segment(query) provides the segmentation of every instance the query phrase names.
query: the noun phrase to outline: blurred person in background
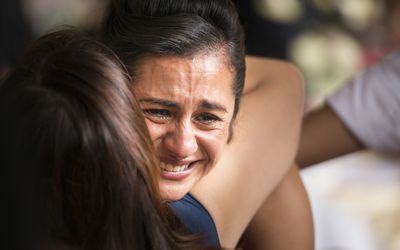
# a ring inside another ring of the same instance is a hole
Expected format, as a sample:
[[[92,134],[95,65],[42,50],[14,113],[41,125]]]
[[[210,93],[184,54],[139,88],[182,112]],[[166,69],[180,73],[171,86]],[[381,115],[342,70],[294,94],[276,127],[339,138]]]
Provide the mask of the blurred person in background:
[[[363,149],[370,148],[381,152],[399,155],[400,151],[400,105],[400,53],[398,49],[400,45],[400,26],[398,20],[400,20],[400,1],[386,0],[385,4],[387,16],[385,18],[389,40],[388,49],[392,51],[380,61],[368,67],[356,75],[347,83],[342,86],[338,91],[328,98],[326,104],[306,115],[303,124],[302,133],[297,160],[301,168]]]
[[[367,68],[357,75],[334,94],[328,98],[327,103],[321,108],[313,111],[306,115],[303,124],[302,133],[297,160],[301,168],[366,148],[370,148],[378,151],[400,155],[400,51],[395,51],[386,57],[380,62]]]
[[[319,19],[319,24],[322,31],[319,36],[312,34],[307,41],[309,46],[299,46],[301,60],[293,60],[297,63],[305,60],[305,67],[299,63],[305,74],[309,100],[316,99],[317,93],[327,91],[323,94],[329,98],[323,106],[307,115],[303,122],[301,141],[297,159],[302,168],[346,154],[367,148],[371,148],[396,155],[400,154],[399,126],[400,95],[399,60],[399,52],[393,52],[399,46],[400,0],[366,1],[331,1],[321,0],[320,4],[334,3],[331,13],[331,18]],[[386,202],[384,198],[373,200],[368,204],[363,200],[366,196],[373,197],[372,192],[359,183],[344,185],[356,168],[365,170],[360,166],[347,170],[347,165],[355,164],[346,161],[342,168],[336,166],[335,170],[341,173],[340,177],[333,176],[328,163],[315,168],[315,172],[304,171],[306,185],[310,192],[316,223],[317,248],[326,243],[329,247],[347,243],[345,235],[351,235],[347,230],[357,223],[352,218],[343,220],[340,216],[326,216],[338,213],[336,204],[345,201],[344,206],[358,206],[357,215],[366,214],[368,220],[380,225],[393,233],[394,237],[399,238],[394,228],[398,228],[397,217],[391,217],[390,202]],[[248,45],[255,43],[262,46],[264,33],[268,33],[268,26],[252,25],[253,16],[247,16],[248,32],[255,34],[252,41]],[[339,51],[336,46],[339,39],[333,36],[324,36],[333,26],[351,39],[351,43],[343,43]],[[350,14],[361,14],[362,20],[368,20],[363,12],[369,13],[369,26],[364,25],[362,29],[354,30],[350,27],[349,21],[357,19]],[[378,213],[364,212],[373,210],[377,211],[376,200],[383,201],[380,207],[390,219],[390,223],[383,225]],[[361,182],[373,190],[384,190],[382,182],[376,187],[368,182]],[[315,22],[303,22],[303,31],[312,30]],[[353,8],[341,8],[339,13],[338,6],[346,3],[357,3]],[[361,202],[351,195],[358,191],[363,195]],[[360,174],[353,177],[363,181],[368,172],[364,175]],[[358,240],[365,242],[372,242],[377,239],[371,236],[369,241],[362,238]],[[373,13],[369,12],[368,2],[373,2]],[[256,1],[243,1],[242,5],[250,5]],[[354,235],[363,236],[363,231],[356,231]],[[360,68],[372,65],[359,74]],[[344,84],[343,88],[334,93],[332,91]],[[315,102],[310,102],[310,108],[316,107]],[[382,173],[387,172],[382,161]],[[380,8],[381,4],[386,7],[382,13]],[[380,197],[385,196],[377,191],[376,195]],[[394,197],[393,202],[398,204],[398,199]],[[347,19],[343,20],[344,14],[348,14]],[[376,12],[381,15],[377,21]],[[336,230],[338,224],[343,230]],[[383,231],[379,226],[373,229]],[[345,60],[335,61],[337,57]],[[367,231],[371,227],[362,227]],[[388,53],[393,53],[383,60]],[[339,77],[332,77],[336,72]],[[379,182],[379,176],[374,180]],[[355,248],[349,244],[350,249]]]

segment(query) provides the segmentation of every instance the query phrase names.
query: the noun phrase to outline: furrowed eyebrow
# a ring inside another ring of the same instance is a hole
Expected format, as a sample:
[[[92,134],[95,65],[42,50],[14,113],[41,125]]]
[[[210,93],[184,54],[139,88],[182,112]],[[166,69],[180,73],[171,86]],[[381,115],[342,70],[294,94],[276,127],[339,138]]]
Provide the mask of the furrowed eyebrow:
[[[179,108],[179,106],[177,103],[161,99],[153,98],[142,98],[144,99],[140,99],[139,102],[143,102],[148,103],[155,104],[166,107],[173,108]],[[226,107],[220,104],[214,102],[210,102],[205,100],[201,102],[199,106],[201,108],[214,110],[218,110],[226,113],[228,112]]]
[[[201,102],[200,106],[201,108],[217,110],[222,111],[227,113],[228,112],[225,106],[222,105],[217,103],[206,101],[205,100]]]
[[[144,99],[140,99],[139,102],[144,102],[154,104],[171,108],[178,108],[178,104],[174,102],[169,101],[155,98],[142,98]]]

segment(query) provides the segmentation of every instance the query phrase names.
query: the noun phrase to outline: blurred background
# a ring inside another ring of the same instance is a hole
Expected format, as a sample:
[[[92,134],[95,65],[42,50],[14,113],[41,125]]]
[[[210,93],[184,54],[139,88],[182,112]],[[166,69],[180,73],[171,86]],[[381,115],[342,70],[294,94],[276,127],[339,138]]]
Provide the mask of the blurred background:
[[[305,77],[306,87],[306,111],[320,106],[328,96],[359,71],[367,66],[380,60],[384,55],[400,46],[400,0],[235,0],[246,32],[246,44],[248,54],[272,57],[291,61],[299,67]],[[400,159],[368,151],[364,151],[317,165],[301,172],[311,198],[316,222],[317,250],[391,250],[400,249]],[[0,74],[6,72],[15,62],[32,40],[60,25],[72,25],[93,31],[98,29],[109,0],[2,0],[0,4]]]
[[[282,0],[278,1],[268,0],[234,0],[238,7],[241,19],[246,31],[246,42],[248,54],[260,55],[289,60],[298,65],[306,78],[307,88],[307,109],[318,106],[324,101],[325,97],[343,84],[348,78],[367,65],[377,61],[390,50],[400,46],[400,13],[399,0]],[[2,34],[0,41],[0,67],[4,68],[14,63],[15,59],[31,40],[60,25],[68,24],[91,30],[97,30],[109,0],[2,0],[0,6],[0,27]]]

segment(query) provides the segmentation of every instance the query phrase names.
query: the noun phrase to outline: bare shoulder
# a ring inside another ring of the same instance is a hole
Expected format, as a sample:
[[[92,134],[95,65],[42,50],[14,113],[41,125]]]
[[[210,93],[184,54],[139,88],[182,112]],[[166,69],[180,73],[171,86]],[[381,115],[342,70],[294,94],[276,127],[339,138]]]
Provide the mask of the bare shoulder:
[[[297,66],[287,61],[255,56],[246,56],[246,71],[245,92],[250,91],[254,88],[260,85],[260,82],[269,83],[278,81],[281,82],[285,82],[294,85],[298,85],[299,88],[303,89],[303,77],[300,71]]]

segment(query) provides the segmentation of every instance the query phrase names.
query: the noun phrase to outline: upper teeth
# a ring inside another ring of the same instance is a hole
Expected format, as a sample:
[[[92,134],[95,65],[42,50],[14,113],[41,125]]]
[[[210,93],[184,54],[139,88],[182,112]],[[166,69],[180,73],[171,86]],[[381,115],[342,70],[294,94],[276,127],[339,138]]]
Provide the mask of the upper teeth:
[[[172,172],[178,172],[186,170],[188,168],[189,164],[177,166],[174,166],[174,165],[161,162],[160,165],[160,167],[164,170]]]

